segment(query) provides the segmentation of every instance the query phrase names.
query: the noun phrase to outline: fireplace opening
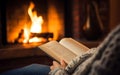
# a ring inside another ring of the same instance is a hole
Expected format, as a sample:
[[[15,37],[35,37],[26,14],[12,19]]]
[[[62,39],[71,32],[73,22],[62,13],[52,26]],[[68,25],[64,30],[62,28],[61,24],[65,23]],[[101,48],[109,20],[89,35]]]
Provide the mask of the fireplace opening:
[[[2,18],[4,17],[6,21],[4,24],[6,25],[1,28],[5,28],[6,30],[6,37],[5,39],[7,44],[11,43],[14,44],[19,43],[23,43],[40,42],[46,42],[52,40],[58,40],[59,38],[64,36],[64,4],[63,6],[64,2],[61,0],[62,1],[48,0],[16,0],[12,1],[10,0],[6,0],[6,2],[2,1],[0,2],[5,3],[1,5],[1,13],[2,12],[6,13]],[[4,12],[2,9],[5,8]],[[5,31],[4,29],[3,31]]]
[[[14,41],[14,43],[26,43],[41,42],[45,42],[49,41],[50,37],[52,40],[53,36],[53,33],[48,31],[49,32],[44,31],[46,32],[42,32],[46,29],[47,29],[48,26],[46,24],[46,27],[43,31],[43,23],[44,21],[42,16],[41,15],[39,16],[37,15],[37,11],[34,10],[35,6],[36,5],[32,2],[30,2],[27,13],[28,13],[29,17],[30,17],[30,21],[32,23],[29,23],[29,22],[24,24],[23,27],[23,29],[21,29],[18,35],[18,36]],[[9,35],[9,32],[8,33]],[[9,41],[9,38],[8,39]]]

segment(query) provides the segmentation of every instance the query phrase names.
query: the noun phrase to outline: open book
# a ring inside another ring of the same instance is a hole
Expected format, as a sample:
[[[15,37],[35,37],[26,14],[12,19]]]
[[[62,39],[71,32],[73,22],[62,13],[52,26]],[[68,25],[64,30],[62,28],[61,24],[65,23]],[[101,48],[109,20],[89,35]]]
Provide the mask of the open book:
[[[77,41],[71,38],[64,38],[59,41],[60,42],[55,41],[51,41],[42,45],[38,46],[39,48],[51,57],[58,61],[59,63],[60,59],[62,59],[67,63],[68,63],[74,58],[77,56],[82,54],[89,50],[89,48]]]

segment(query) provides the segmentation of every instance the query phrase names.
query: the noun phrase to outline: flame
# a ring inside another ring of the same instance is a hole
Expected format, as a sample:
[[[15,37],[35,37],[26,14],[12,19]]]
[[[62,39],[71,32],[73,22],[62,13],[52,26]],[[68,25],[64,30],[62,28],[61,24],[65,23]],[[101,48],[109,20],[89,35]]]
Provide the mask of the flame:
[[[26,24],[25,23],[24,32],[24,36],[25,40],[24,38],[23,43],[27,43],[29,41],[29,37],[30,33],[27,27],[26,28]]]
[[[42,16],[37,17],[37,12],[35,11],[32,12],[32,11],[35,6],[31,1],[29,8],[28,9],[28,13],[32,22],[32,24],[30,32],[34,33],[38,33],[42,32],[42,25],[43,21]]]
[[[31,2],[29,7],[28,10],[28,15],[29,15],[32,22],[31,27],[29,32],[28,30],[25,26],[24,31],[24,38],[25,38],[23,42],[23,43],[32,42],[40,42],[41,40],[41,39],[36,37],[32,38],[30,38],[30,33],[41,33],[42,31],[42,26],[43,20],[42,16],[37,16],[37,12],[35,11],[33,11],[33,10],[35,6],[33,2]]]
[[[41,41],[43,40],[38,38],[39,37],[35,37],[31,39],[30,38],[29,42],[34,42],[32,41],[36,42]]]

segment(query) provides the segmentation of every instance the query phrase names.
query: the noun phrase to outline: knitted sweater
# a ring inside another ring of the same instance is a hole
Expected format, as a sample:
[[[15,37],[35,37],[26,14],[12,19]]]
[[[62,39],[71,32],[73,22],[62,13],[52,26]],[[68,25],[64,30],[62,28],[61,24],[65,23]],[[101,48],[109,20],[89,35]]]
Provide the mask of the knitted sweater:
[[[81,56],[79,56],[74,59],[69,63],[65,69],[59,68],[57,68],[49,72],[51,73],[48,74],[53,75],[115,75],[119,74],[120,70],[120,25],[119,25],[110,33],[109,34],[106,38],[98,47],[93,49],[93,48]]]

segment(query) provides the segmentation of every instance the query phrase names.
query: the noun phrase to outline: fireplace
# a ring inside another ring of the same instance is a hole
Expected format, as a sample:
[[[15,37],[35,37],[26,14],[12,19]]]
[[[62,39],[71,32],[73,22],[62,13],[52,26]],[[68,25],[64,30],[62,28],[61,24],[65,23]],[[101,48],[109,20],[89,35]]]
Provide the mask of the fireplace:
[[[57,40],[61,38],[59,37],[64,37],[64,2],[63,0],[59,1],[51,0],[17,0],[12,1],[10,0],[6,0],[6,2],[2,1],[1,2],[1,22],[2,26],[1,27],[2,31],[1,32],[2,36],[1,38],[3,41],[3,45],[4,43],[6,44],[13,43],[11,44],[18,43],[30,43],[30,39],[33,40],[37,38],[38,42],[45,42],[52,40]],[[33,41],[36,42],[37,42],[37,41]]]

